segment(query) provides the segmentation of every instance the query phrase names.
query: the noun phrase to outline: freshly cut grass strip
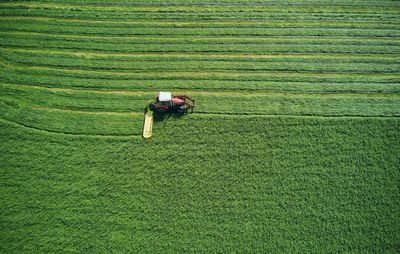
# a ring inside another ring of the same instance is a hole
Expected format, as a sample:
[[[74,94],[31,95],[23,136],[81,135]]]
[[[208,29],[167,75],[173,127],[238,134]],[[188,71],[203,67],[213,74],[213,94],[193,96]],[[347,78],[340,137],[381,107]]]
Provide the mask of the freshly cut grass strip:
[[[28,63],[36,61],[39,62],[37,58],[45,60],[50,59],[49,63],[56,64],[58,60],[69,64],[72,61],[80,64],[86,61],[88,66],[105,61],[109,62],[111,65],[115,62],[122,62],[121,70],[123,66],[135,66],[135,62],[151,62],[155,65],[159,62],[168,62],[169,66],[175,62],[187,62],[191,61],[204,62],[218,62],[222,63],[241,62],[251,62],[257,64],[262,62],[267,63],[290,63],[295,62],[298,64],[304,63],[333,64],[350,64],[355,63],[384,64],[391,65],[400,63],[400,56],[394,55],[357,55],[313,54],[242,54],[238,53],[224,54],[200,54],[182,53],[178,54],[174,53],[165,54],[161,53],[147,53],[125,54],[79,51],[69,51],[45,49],[17,48],[8,48],[0,47],[1,58],[22,63],[26,62]]]
[[[325,5],[319,6],[314,3],[309,7],[307,6],[301,6],[282,7],[273,3],[270,7],[265,7],[265,3],[258,3],[255,5],[253,1],[248,1],[242,6],[228,2],[222,3],[223,6],[215,5],[215,2],[209,1],[213,4],[208,5],[203,2],[198,1],[198,3],[202,3],[200,6],[195,4],[184,5],[175,1],[172,1],[172,7],[159,6],[156,2],[138,2],[133,5],[121,0],[121,5],[110,4],[109,2],[105,1],[100,3],[104,4],[103,6],[94,4],[100,2],[96,1],[92,2],[93,5],[71,4],[66,3],[76,3],[76,1],[64,1],[65,4],[60,4],[57,2],[50,3],[50,0],[46,3],[34,3],[33,1],[27,2],[21,1],[17,3],[1,3],[1,6],[22,6],[48,8],[73,8],[102,10],[105,9],[138,10],[156,10],[160,11],[183,10],[208,10],[212,11],[219,10],[258,10],[295,11],[306,12],[307,10],[314,11],[325,11],[344,12],[346,13],[354,11],[359,12],[400,12],[399,5],[391,3],[383,6],[393,7],[391,8],[375,8],[382,6],[373,1],[373,5],[366,5],[365,1],[357,5],[358,4],[349,5],[347,0],[342,2],[347,4],[345,6],[333,7],[329,5]]]
[[[110,71],[134,73],[137,72],[204,72],[262,72],[313,73],[317,74],[334,73],[380,74],[400,74],[400,58],[394,59],[367,59],[347,59],[347,61],[341,61],[341,58],[337,59],[330,58],[326,61],[319,59],[286,58],[282,57],[278,57],[273,59],[235,59],[236,61],[228,59],[210,59],[204,58],[200,60],[191,58],[179,57],[173,58],[166,62],[166,59],[142,58],[135,61],[127,57],[99,56],[88,58],[80,56],[60,54],[53,54],[38,52],[8,52],[6,51],[2,53],[1,58],[10,63],[30,67],[36,67],[84,70],[93,71]]]
[[[305,116],[309,115],[318,116],[375,116],[396,117],[400,117],[400,97],[387,97],[340,95],[342,96],[302,95],[263,94],[223,93],[199,93],[193,92],[192,96],[196,99],[197,104],[195,112],[201,113],[265,115],[301,115]],[[128,94],[124,93],[101,93],[81,92],[53,91],[42,89],[24,87],[6,86],[0,86],[1,98],[8,100],[18,100],[20,104],[24,104],[28,106],[34,106],[72,110],[100,112],[143,112],[147,104],[148,100],[154,99],[157,92]]]
[[[321,27],[326,26],[336,27],[339,26],[364,26],[368,27],[370,26],[382,28],[396,27],[400,26],[400,23],[372,22],[360,22],[352,21],[354,22],[332,21],[122,21],[100,20],[65,19],[45,17],[25,16],[0,16],[0,19],[5,20],[22,20],[45,21],[67,22],[80,23],[88,23],[111,24],[134,24],[146,26],[147,25],[168,26],[172,25],[177,26],[198,25],[201,27],[226,27],[226,25],[232,26],[233,25],[240,27],[249,26],[259,27],[278,26],[280,25],[285,26],[292,26],[301,27],[304,25],[317,26]]]
[[[162,46],[158,43],[153,44],[151,43],[126,43],[120,44],[108,42],[108,43],[81,44],[87,42],[68,42],[64,41],[59,43],[53,42],[31,40],[22,38],[17,40],[12,39],[2,38],[0,42],[2,48],[26,49],[41,50],[64,51],[67,53],[73,51],[82,52],[81,56],[87,53],[126,55],[139,54],[157,54],[162,55],[173,54],[201,54],[205,57],[208,55],[258,55],[261,57],[263,55],[314,55],[319,56],[340,55],[344,57],[351,57],[356,58],[357,56],[364,57],[398,57],[400,50],[399,44],[385,43],[378,43],[378,45],[365,45],[340,43],[328,44],[316,44],[304,42],[294,43],[280,43],[269,42],[268,44],[250,43],[242,44],[228,43],[205,43],[193,44],[182,42],[175,42]]]
[[[82,73],[73,73],[51,70],[43,70],[8,67],[3,66],[0,70],[0,80],[4,83],[15,83],[24,85],[48,87],[53,88],[67,88],[108,91],[116,90],[125,91],[154,91],[165,90],[230,91],[240,91],[294,93],[338,93],[395,94],[400,92],[400,77],[332,76],[265,76],[255,75],[239,76],[205,75],[201,76],[165,75],[150,75],[142,76]]]
[[[286,9],[270,9],[256,10],[246,9],[224,10],[211,10],[205,9],[201,10],[179,9],[172,9],[160,11],[155,9],[151,10],[134,10],[127,8],[122,10],[112,9],[106,9],[98,10],[98,9],[74,7],[75,8],[47,8],[28,6],[0,6],[0,15],[8,17],[13,16],[23,16],[70,19],[102,20],[103,21],[150,21],[161,22],[159,21],[188,22],[198,21],[203,22],[228,21],[232,22],[249,21],[253,22],[258,21],[319,21],[324,20],[330,22],[367,22],[394,23],[398,23],[396,12],[385,12],[383,16],[381,11],[367,13],[354,11],[348,12],[344,15],[340,12],[335,11],[307,9],[300,10]]]
[[[152,38],[122,39],[114,41],[112,39],[104,38],[91,40],[88,38],[69,38],[66,36],[60,38],[14,34],[5,36],[0,38],[0,47],[7,48],[40,50],[71,51],[76,51],[92,53],[135,54],[176,54],[178,53],[211,55],[220,54],[241,54],[260,55],[277,54],[320,55],[346,55],[379,56],[383,55],[397,57],[400,53],[400,43],[395,40],[387,40],[383,41],[379,40],[345,40],[347,41],[325,39],[321,40],[310,40],[308,39],[296,40],[280,38],[279,40],[256,40],[247,38],[241,39],[237,38],[230,40],[225,40],[208,38],[190,39]]]
[[[111,24],[56,21],[49,21],[33,20],[26,22],[28,20],[13,20],[3,19],[0,25],[0,31],[9,31],[50,33],[88,35],[131,36],[146,36],[150,35],[155,36],[217,36],[290,36],[337,36],[370,37],[400,37],[400,32],[396,26],[390,26],[378,25],[365,27],[357,25],[349,25],[345,26],[337,25],[271,25],[268,26],[264,25],[209,25],[164,25],[166,26],[154,25],[126,24]]]
[[[308,94],[294,93],[289,93],[265,92],[246,90],[223,91],[203,90],[178,90],[174,89],[174,93],[187,94],[193,94],[226,95],[244,96],[261,95],[274,95],[297,96],[327,96],[331,97],[340,96],[353,96],[360,97],[364,96],[371,97],[400,97],[400,93],[388,94],[376,93],[378,94],[366,94],[348,93],[336,94],[328,93],[324,94],[312,93]],[[78,89],[54,88],[17,84],[10,84],[0,83],[0,86],[7,87],[14,89],[20,89],[22,90],[26,88],[31,89],[37,89],[47,91],[71,93],[86,93],[103,94],[107,94],[114,95],[112,94],[123,95],[140,95],[147,94],[153,96],[160,91],[149,91],[109,91],[98,90]]]
[[[353,44],[367,44],[382,43],[382,41],[387,41],[387,43],[395,43],[399,44],[397,38],[386,37],[350,37],[352,36],[346,37],[342,36],[338,37],[333,36],[331,37],[326,36],[324,37],[302,36],[289,36],[281,37],[277,36],[273,37],[263,36],[219,36],[212,36],[210,37],[206,36],[200,37],[202,36],[174,36],[170,37],[164,36],[107,36],[85,35],[61,34],[56,34],[47,32],[45,33],[38,32],[0,31],[0,34],[6,34],[10,38],[15,38],[22,37],[26,39],[44,39],[49,41],[56,40],[65,41],[98,42],[106,42],[110,40],[115,43],[118,44],[122,42],[137,43],[135,42],[144,43],[175,43],[178,41],[182,41],[186,43],[211,43],[215,44],[222,43],[226,43],[223,41],[235,42],[243,44],[248,42],[259,43],[265,43],[265,41],[275,40],[288,43],[288,41],[307,41],[307,43],[311,43],[316,42],[329,44],[333,41],[340,41]]]
[[[62,45],[67,42],[79,42],[83,44],[94,43],[113,43],[117,45],[132,44],[240,44],[243,46],[246,44],[265,44],[266,42],[276,44],[305,44],[328,45],[342,44],[349,45],[380,45],[395,46],[400,44],[396,37],[386,37],[382,38],[378,37],[359,37],[329,36],[318,37],[293,35],[295,36],[207,36],[121,36],[107,36],[85,35],[77,35],[31,32],[21,32],[11,31],[7,32],[1,31],[0,34],[8,35],[6,38],[2,37],[5,42],[11,42],[14,40],[23,44],[23,40],[37,41],[38,47],[41,40],[46,41],[50,44],[56,42]]]
[[[127,53],[123,54],[117,53],[103,53],[99,52],[75,51],[44,49],[20,48],[12,48],[0,47],[0,50],[18,52],[41,53],[51,54],[53,55],[58,54],[61,56],[67,56],[71,55],[80,57],[84,56],[92,59],[95,57],[117,57],[125,59],[134,58],[139,58],[147,60],[181,61],[195,59],[199,61],[212,60],[228,61],[229,60],[244,60],[259,61],[263,59],[269,59],[263,61],[270,61],[274,58],[283,58],[287,61],[293,61],[292,58],[297,58],[297,61],[307,61],[308,58],[324,58],[325,61],[332,61],[329,59],[340,59],[341,62],[358,62],[373,61],[382,63],[386,63],[376,59],[385,59],[400,60],[400,56],[392,55],[340,55],[318,54],[242,54],[238,53],[224,54],[193,54],[189,53],[185,54],[168,53],[170,54],[162,53]],[[354,59],[365,59],[364,61]],[[392,61],[387,63],[393,63]]]
[[[33,66],[24,66],[23,68],[34,70],[58,71],[62,72],[95,74],[99,75],[101,74],[112,75],[143,76],[156,76],[160,75],[168,77],[175,76],[186,76],[195,77],[211,75],[215,76],[219,75],[224,76],[289,76],[301,76],[318,77],[322,76],[331,77],[339,77],[344,76],[355,77],[359,76],[370,77],[382,77],[395,78],[400,77],[400,74],[374,73],[339,73],[333,72],[329,73],[309,72],[274,72],[270,71],[248,72],[231,72],[221,71],[217,72],[211,71],[182,71],[178,72],[174,71],[164,71],[156,72],[152,71],[142,72],[139,71],[133,72],[124,71],[126,72],[109,71],[97,70],[74,69],[66,68],[57,66],[57,68],[53,67]],[[0,65],[10,68],[20,68],[23,66],[17,66],[9,63],[1,62],[0,61]]]

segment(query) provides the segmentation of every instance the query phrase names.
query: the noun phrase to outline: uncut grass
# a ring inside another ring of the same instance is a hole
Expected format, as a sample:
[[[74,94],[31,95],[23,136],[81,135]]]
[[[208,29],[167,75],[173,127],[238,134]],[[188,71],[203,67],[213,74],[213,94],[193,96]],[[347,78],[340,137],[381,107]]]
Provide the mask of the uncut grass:
[[[400,240],[398,232],[400,201],[398,162],[400,158],[399,133],[399,119],[392,119],[265,117],[217,117],[192,115],[181,119],[170,118],[155,124],[153,138],[145,142],[136,138],[76,137],[28,129],[0,120],[0,133],[2,137],[0,187],[2,193],[0,200],[4,216],[0,240],[5,252],[38,251],[43,252],[66,251],[83,252],[87,251],[100,252],[116,251],[123,252],[195,252],[200,250],[208,252],[264,251],[371,252],[395,251]]]

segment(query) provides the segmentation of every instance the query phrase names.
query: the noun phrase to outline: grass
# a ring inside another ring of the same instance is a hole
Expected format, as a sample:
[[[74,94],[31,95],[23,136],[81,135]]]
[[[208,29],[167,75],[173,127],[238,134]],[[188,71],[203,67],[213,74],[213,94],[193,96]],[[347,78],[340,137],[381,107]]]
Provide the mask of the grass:
[[[226,253],[237,252],[266,253],[319,252],[397,253],[400,249],[400,170],[400,53],[400,6],[396,1],[348,0],[285,1],[215,0],[115,1],[96,0],[74,1],[41,0],[12,2],[0,1],[0,206],[0,253],[45,252],[97,253],[112,252]],[[145,105],[162,90],[194,97],[198,105],[192,115],[156,115],[152,138],[146,141],[141,138]]]
[[[194,115],[180,120],[172,119],[156,124],[153,138],[145,142],[138,138],[96,138],[55,134],[25,128],[1,121],[1,133],[7,157],[2,154],[2,206],[5,211],[1,225],[8,230],[2,232],[3,250],[7,252],[36,250],[42,252],[65,251],[79,252],[130,251],[183,251],[228,252],[235,250],[258,252],[271,251],[345,251],[368,252],[396,251],[399,240],[399,218],[395,212],[399,206],[398,163],[400,148],[398,141],[400,124],[397,119],[257,117],[200,116]]]

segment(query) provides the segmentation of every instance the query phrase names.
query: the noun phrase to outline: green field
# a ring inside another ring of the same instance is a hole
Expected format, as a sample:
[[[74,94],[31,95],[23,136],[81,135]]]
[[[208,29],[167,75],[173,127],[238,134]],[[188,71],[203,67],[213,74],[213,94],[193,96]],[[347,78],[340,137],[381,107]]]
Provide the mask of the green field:
[[[400,2],[388,0],[298,0],[273,1],[269,0],[135,0],[68,0],[0,1],[0,253],[110,253],[183,253],[290,253],[294,252],[331,253],[345,252],[368,253],[399,253],[400,246]],[[157,95],[159,90],[192,96],[198,105],[192,114],[182,116],[168,115],[155,119],[152,138],[144,141],[141,136],[146,103]]]

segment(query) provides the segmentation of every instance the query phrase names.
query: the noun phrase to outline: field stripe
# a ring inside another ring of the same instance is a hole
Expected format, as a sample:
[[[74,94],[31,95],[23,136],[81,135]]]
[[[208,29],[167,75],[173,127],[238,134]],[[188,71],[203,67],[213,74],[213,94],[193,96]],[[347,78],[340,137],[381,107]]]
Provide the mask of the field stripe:
[[[333,94],[325,93],[327,94],[315,93],[306,94],[304,93],[290,93],[268,92],[259,92],[243,91],[239,92],[227,91],[210,91],[188,90],[173,90],[174,94],[180,93],[187,94],[194,94],[217,95],[244,96],[269,96],[273,95],[286,96],[301,96],[305,97],[309,96],[330,97],[385,97],[383,98],[392,97],[400,97],[400,94],[371,94],[349,93],[339,93]],[[0,85],[10,87],[21,87],[46,90],[55,92],[59,91],[61,92],[76,93],[87,93],[110,94],[129,95],[152,94],[156,95],[159,91],[158,90],[150,91],[103,91],[95,90],[77,89],[55,88],[46,87],[29,85],[19,84],[0,83]],[[120,113],[123,114],[132,114],[130,113]]]
[[[205,10],[209,11],[216,10],[225,10],[229,11],[242,10],[266,10],[285,11],[290,10],[305,11],[309,10],[316,11],[331,11],[348,13],[349,12],[381,12],[396,13],[400,12],[400,8],[381,8],[349,7],[305,7],[251,7],[247,6],[223,7],[212,6],[214,7],[198,6],[184,6],[164,7],[156,6],[152,7],[136,6],[88,6],[65,4],[37,3],[30,3],[22,2],[20,3],[0,3],[0,7],[15,6],[39,7],[44,8],[77,8],[93,10],[119,10],[136,10],[141,11],[145,10],[154,11],[182,10]]]
[[[199,36],[193,35],[189,37],[187,36],[175,36],[171,37],[167,36],[148,36],[144,35],[136,36],[111,36],[89,35],[58,34],[38,32],[10,31],[5,32],[0,30],[0,34],[10,34],[31,35],[46,36],[59,37],[70,38],[109,39],[115,40],[132,39],[160,39],[171,40],[204,39],[223,40],[238,39],[253,40],[257,41],[262,40],[309,40],[316,41],[320,40],[351,41],[362,41],[366,40],[377,41],[398,41],[397,37],[347,37],[343,36],[339,37],[321,36],[317,37],[313,36],[236,36],[232,35],[220,36]]]
[[[307,21],[178,21],[180,22],[172,21],[120,21],[98,20],[71,19],[55,18],[42,17],[28,16],[0,16],[0,19],[5,20],[28,20],[68,22],[87,23],[114,24],[131,24],[154,25],[209,25],[241,25],[239,24],[248,25],[316,25],[323,26],[327,25],[350,26],[354,25],[369,26],[375,25],[394,26],[400,26],[400,23],[366,22],[351,22],[329,21],[313,21],[315,22]]]
[[[400,56],[378,55],[357,55],[335,54],[267,54],[245,54],[241,53],[229,54],[195,54],[189,53],[185,54],[167,53],[123,53],[125,54],[117,53],[103,53],[95,52],[60,50],[50,50],[18,48],[2,47],[0,45],[0,50],[14,51],[19,52],[46,53],[63,54],[68,54],[78,56],[105,56],[128,57],[147,57],[151,56],[162,57],[208,57],[231,58],[276,58],[281,57],[294,58],[298,57],[299,58],[363,58],[400,59]]]

